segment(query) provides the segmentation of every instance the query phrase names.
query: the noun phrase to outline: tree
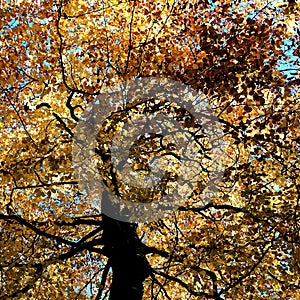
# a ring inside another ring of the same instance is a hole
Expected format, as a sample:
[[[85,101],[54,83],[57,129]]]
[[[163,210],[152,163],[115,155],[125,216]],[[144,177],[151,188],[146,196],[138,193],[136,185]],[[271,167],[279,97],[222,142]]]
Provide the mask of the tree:
[[[299,8],[296,2],[281,3],[264,1],[118,1],[63,1],[2,2],[1,14],[0,57],[1,70],[0,165],[1,191],[0,216],[1,231],[0,250],[0,299],[106,299],[260,299],[299,299],[300,264],[299,213],[300,190],[299,139]],[[214,113],[222,125],[224,137],[230,145],[225,149],[228,156],[222,181],[210,202],[201,205],[201,187],[175,212],[160,220],[145,224],[122,222],[100,214],[92,207],[77,182],[72,167],[72,141],[79,119],[84,110],[104,88],[129,79],[148,76],[169,78],[191,86],[207,95]]]

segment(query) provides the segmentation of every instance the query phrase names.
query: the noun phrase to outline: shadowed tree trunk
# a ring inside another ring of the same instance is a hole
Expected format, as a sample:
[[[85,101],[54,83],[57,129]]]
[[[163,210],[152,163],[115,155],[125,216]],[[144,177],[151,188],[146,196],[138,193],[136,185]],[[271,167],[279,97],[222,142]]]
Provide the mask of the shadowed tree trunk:
[[[104,252],[110,260],[113,276],[110,292],[110,300],[119,300],[123,299],[138,300],[142,299],[143,293],[143,282],[148,277],[150,268],[145,254],[143,245],[139,239],[136,232],[137,224],[122,222],[103,215],[103,230]]]

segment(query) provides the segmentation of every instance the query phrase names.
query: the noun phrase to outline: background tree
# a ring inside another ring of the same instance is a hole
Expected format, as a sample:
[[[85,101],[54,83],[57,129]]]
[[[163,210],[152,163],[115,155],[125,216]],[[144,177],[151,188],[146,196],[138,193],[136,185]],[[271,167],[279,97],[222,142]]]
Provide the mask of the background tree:
[[[300,188],[299,177],[299,8],[296,2],[281,3],[264,1],[69,1],[20,1],[13,3],[2,1],[0,20],[1,114],[0,176],[1,182],[0,222],[1,226],[0,253],[0,299],[106,299],[256,299],[299,299],[299,291],[299,194]],[[73,135],[82,111],[103,89],[123,80],[147,76],[166,77],[190,85],[208,96],[215,114],[223,125],[224,136],[231,146],[227,148],[228,160],[221,185],[211,202],[202,206],[200,191],[196,190],[178,211],[161,220],[147,224],[122,223],[101,215],[89,205],[89,201],[79,188],[73,173],[71,152]]]

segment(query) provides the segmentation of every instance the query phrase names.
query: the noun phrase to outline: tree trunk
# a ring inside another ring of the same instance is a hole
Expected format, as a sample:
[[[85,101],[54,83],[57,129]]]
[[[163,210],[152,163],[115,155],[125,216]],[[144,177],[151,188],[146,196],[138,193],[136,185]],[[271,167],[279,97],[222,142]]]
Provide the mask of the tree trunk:
[[[150,269],[144,250],[144,248],[136,232],[137,224],[123,222],[113,219],[107,216],[103,215],[103,230],[104,252],[106,256],[110,258],[113,275],[112,283],[110,289],[110,296],[109,300],[121,300],[125,299],[132,300],[141,300],[143,295],[143,282],[148,277]]]

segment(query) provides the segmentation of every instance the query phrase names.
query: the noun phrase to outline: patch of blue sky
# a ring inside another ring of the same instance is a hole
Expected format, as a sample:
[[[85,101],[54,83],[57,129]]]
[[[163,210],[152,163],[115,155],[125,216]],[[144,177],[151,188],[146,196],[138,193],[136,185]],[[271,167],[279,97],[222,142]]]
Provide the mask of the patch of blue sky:
[[[9,25],[8,28],[13,28],[18,26],[19,25],[19,21],[17,19],[13,19],[10,23],[9,21]]]
[[[72,53],[70,54],[75,53],[79,53],[83,50],[82,49],[80,46],[76,45],[74,46],[76,47],[69,49],[71,50],[66,50],[65,53],[70,53],[68,54]]]
[[[46,25],[48,20],[49,19],[45,18],[41,20],[41,24],[45,25],[45,23]]]
[[[51,67],[51,64],[46,61],[44,61],[43,64],[49,68]]]
[[[288,57],[288,60],[281,60],[279,63],[277,68],[285,75],[289,78],[293,78],[298,75],[299,77],[300,68],[299,66],[300,62],[300,58],[293,55],[295,48],[296,50],[297,45],[294,45],[292,41],[290,40],[285,40],[282,49],[287,57]]]
[[[28,41],[22,41],[21,44],[21,46],[26,47],[28,46]]]
[[[273,190],[274,188],[275,192],[279,192],[279,191],[283,190],[283,188],[279,186],[275,183],[273,183]]]

